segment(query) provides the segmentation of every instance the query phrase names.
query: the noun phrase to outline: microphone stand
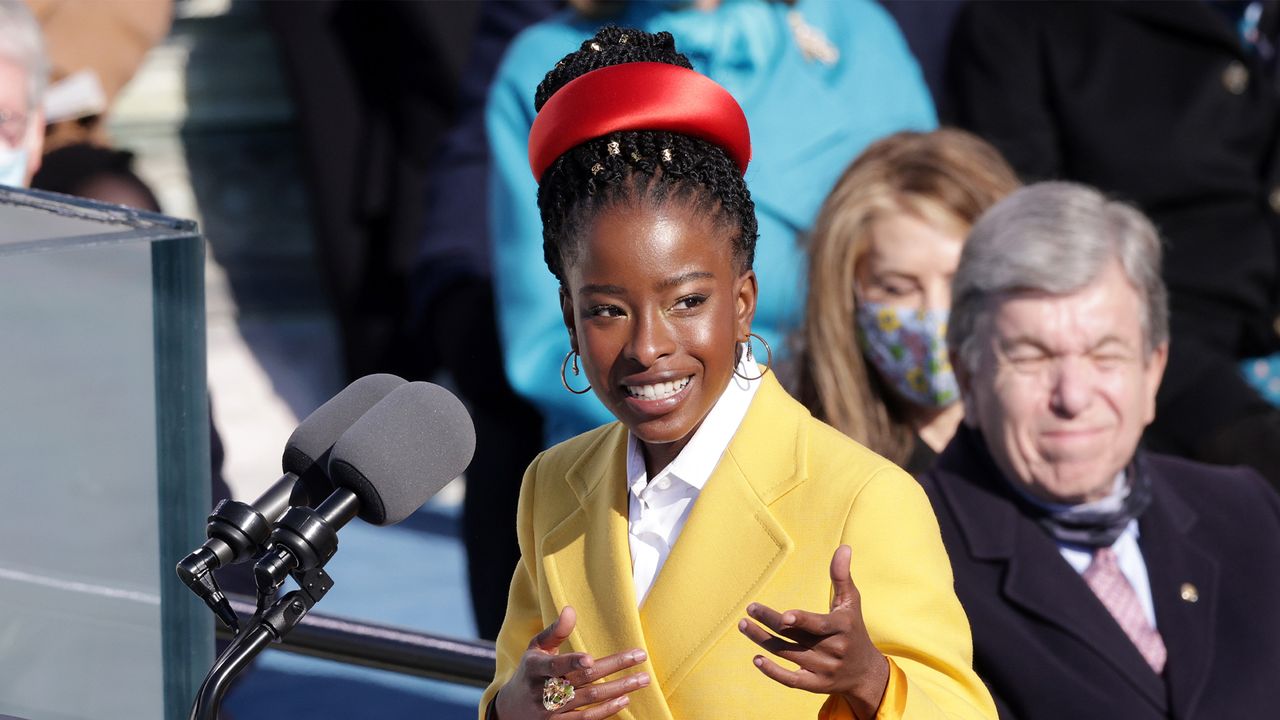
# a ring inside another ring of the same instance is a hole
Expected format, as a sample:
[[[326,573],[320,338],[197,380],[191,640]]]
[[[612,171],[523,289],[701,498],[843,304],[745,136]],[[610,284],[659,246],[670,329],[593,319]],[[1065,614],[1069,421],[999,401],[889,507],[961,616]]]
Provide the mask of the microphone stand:
[[[321,567],[290,574],[301,588],[290,592],[279,599],[269,608],[251,621],[217,660],[211,668],[199,690],[189,720],[218,720],[222,702],[231,682],[273,641],[278,641],[292,630],[333,586],[332,580]],[[260,587],[259,594],[260,600],[268,595]]]
[[[278,641],[291,631],[333,586],[332,580],[322,569],[338,548],[337,530],[356,516],[359,506],[358,498],[350,489],[340,488],[316,508],[294,507],[284,514],[271,532],[269,545],[256,564],[254,573],[258,592],[258,611],[251,622],[235,639],[210,670],[200,688],[189,720],[217,720],[222,701],[231,681],[273,641]],[[263,612],[263,607],[273,598],[286,577],[292,577],[300,588],[286,594]]]

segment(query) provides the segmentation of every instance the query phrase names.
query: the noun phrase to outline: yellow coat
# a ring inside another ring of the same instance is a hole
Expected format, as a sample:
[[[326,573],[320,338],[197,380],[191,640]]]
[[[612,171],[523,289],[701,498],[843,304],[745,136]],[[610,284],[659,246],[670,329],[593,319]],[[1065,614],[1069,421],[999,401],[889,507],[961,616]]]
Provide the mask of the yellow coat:
[[[598,657],[635,647],[646,649],[651,685],[630,695],[631,704],[617,717],[656,720],[816,718],[827,697],[778,685],[755,669],[751,659],[762,651],[736,629],[748,603],[756,600],[777,609],[827,610],[831,591],[828,569],[832,553],[842,543],[852,546],[851,574],[861,594],[865,622],[874,643],[906,674],[905,718],[997,718],[993,702],[972,668],[971,638],[967,619],[954,593],[951,570],[929,502],[915,481],[900,469],[817,420],[786,393],[770,373],[765,378],[728,449],[696,501],[687,522],[642,607],[637,609],[631,570],[626,483],[626,428],[615,421],[542,452],[525,473],[517,515],[521,559],[513,578],[506,617],[497,641],[497,676],[482,698],[481,717],[497,690],[511,677],[531,638],[554,620],[565,604],[577,609],[577,626],[560,652],[586,652]]]

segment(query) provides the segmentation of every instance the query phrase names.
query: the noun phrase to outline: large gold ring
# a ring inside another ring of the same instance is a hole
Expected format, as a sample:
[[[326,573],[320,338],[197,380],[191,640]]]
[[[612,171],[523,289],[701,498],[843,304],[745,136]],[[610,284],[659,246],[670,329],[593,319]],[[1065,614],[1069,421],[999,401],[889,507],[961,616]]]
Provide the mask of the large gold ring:
[[[575,698],[575,688],[565,677],[549,677],[544,681],[542,703],[545,709],[552,712],[560,709]]]

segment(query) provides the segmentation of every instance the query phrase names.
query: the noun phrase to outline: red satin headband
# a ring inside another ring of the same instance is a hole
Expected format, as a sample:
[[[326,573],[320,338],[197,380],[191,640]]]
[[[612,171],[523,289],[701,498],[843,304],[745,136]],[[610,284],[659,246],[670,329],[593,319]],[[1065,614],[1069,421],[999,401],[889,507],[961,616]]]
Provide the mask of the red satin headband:
[[[751,156],[749,130],[744,113],[731,95],[713,80],[692,70],[664,63],[636,62],[605,67],[587,73],[567,83],[546,102],[534,120],[529,137],[529,160],[534,177],[540,181],[544,172],[559,156],[581,143],[618,131],[637,130],[661,130],[697,137],[722,147],[744,174]]]

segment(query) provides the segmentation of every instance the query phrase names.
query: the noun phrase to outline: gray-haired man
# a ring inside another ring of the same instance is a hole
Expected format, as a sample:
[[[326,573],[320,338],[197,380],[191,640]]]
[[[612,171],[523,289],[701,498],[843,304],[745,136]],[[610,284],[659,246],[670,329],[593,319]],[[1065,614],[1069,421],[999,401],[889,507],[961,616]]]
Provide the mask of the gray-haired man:
[[[949,340],[965,406],[965,424],[921,482],[931,498],[955,570],[957,591],[973,626],[976,669],[988,684],[1004,718],[1112,718],[1263,717],[1280,708],[1280,687],[1271,676],[1280,664],[1280,620],[1271,609],[1280,598],[1280,499],[1253,470],[1217,468],[1139,451],[1141,433],[1154,417],[1154,400],[1168,353],[1168,309],[1160,273],[1161,247],[1156,231],[1141,213],[1082,185],[1046,182],[1024,188],[994,206],[973,228],[954,280]]]
[[[44,137],[43,96],[48,77],[49,69],[40,28],[22,0],[0,0],[0,185],[27,186],[40,164]]]

